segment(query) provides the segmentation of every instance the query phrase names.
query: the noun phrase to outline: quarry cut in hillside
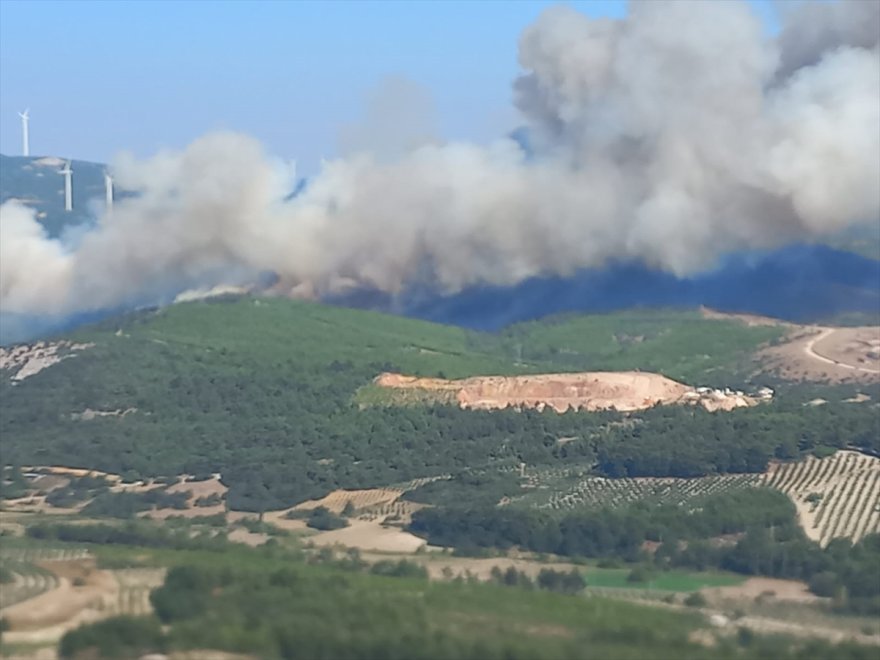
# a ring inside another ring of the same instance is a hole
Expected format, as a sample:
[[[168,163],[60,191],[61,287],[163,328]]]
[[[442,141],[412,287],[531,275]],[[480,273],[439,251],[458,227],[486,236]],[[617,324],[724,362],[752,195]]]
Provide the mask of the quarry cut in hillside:
[[[438,394],[438,398],[455,401],[463,408],[485,410],[512,408],[531,408],[542,410],[548,407],[559,413],[574,409],[586,411],[613,410],[624,412],[647,409],[659,404],[699,404],[710,410],[724,410],[755,405],[759,400],[743,393],[690,387],[657,373],[632,372],[592,372],[510,376],[480,376],[457,380],[434,378],[422,378],[390,373],[380,374],[373,382],[380,387],[401,390],[412,390]]]

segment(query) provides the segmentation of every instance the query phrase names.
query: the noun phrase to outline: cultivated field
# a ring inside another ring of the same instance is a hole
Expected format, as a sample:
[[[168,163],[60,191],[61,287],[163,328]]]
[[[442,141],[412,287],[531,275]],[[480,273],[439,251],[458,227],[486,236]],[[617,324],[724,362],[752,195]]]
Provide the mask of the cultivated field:
[[[151,612],[149,592],[164,580],[164,569],[138,569],[106,570],[97,568],[94,559],[83,549],[30,548],[4,549],[0,561],[13,573],[14,581],[0,588],[0,616],[9,624],[9,630],[3,634],[5,643],[34,644],[46,644],[55,642],[67,631],[84,623],[120,614],[141,615]]]
[[[426,544],[425,540],[397,527],[383,525],[380,519],[374,520],[350,520],[350,525],[344,528],[319,533],[309,537],[309,541],[317,546],[331,546],[338,545],[367,551],[393,553],[413,553]]]
[[[799,462],[774,465],[764,476],[763,484],[782,491],[792,499],[797,507],[802,526],[809,537],[824,546],[833,538],[844,537],[857,541],[867,534],[880,532],[880,459],[851,451],[838,451],[835,455],[821,459],[810,457]]]
[[[697,497],[760,485],[762,474],[725,475],[690,479],[666,478],[625,478],[613,479],[589,476],[585,469],[556,469],[528,471],[526,476],[528,492],[510,499],[509,504],[532,506],[539,509],[566,510],[585,507],[590,508],[621,506],[641,500],[681,505]]]
[[[617,507],[640,501],[680,506],[702,496],[764,485],[789,495],[797,508],[800,520],[807,536],[825,546],[832,538],[845,537],[857,541],[867,534],[880,532],[880,459],[851,451],[839,451],[835,455],[820,460],[811,456],[797,462],[772,464],[765,474],[732,474],[689,479],[673,478],[608,478],[593,476],[587,467],[524,469],[521,493],[501,499],[502,506],[532,507],[562,512],[580,508]],[[321,505],[338,514],[350,503],[354,508],[357,522],[368,522],[376,525],[335,533],[319,540],[333,543],[344,543],[349,536],[354,545],[363,549],[394,546],[397,542],[381,524],[390,520],[399,525],[407,523],[413,512],[425,505],[400,498],[404,493],[449,475],[414,480],[373,489],[333,491],[323,498],[300,503],[293,509],[305,512]],[[188,491],[191,495],[188,509],[153,509],[141,515],[160,519],[171,515],[189,517],[225,513],[224,504],[205,507],[193,506],[195,498],[211,495],[225,495],[225,488],[216,477],[198,482],[183,481],[168,488],[169,492]],[[15,590],[6,587],[0,605],[11,603],[12,593],[37,593],[52,586],[52,578],[34,567],[29,572],[16,563],[22,574],[16,577]],[[286,519],[287,509],[267,513],[274,525],[293,531],[304,530],[304,521]],[[55,513],[75,513],[81,506],[68,510],[41,504],[43,497],[23,498],[28,507]],[[144,489],[148,486],[117,485],[113,491]],[[500,471],[518,473],[519,467],[507,466]],[[229,521],[233,523],[237,512],[229,512]],[[411,539],[406,539],[402,544],[409,547]],[[51,468],[56,474],[65,468]],[[12,558],[1,557],[8,563]]]
[[[335,490],[319,500],[310,500],[296,505],[293,510],[306,511],[322,506],[338,515],[350,503],[361,520],[373,520],[393,515],[404,520],[422,505],[400,499],[401,495],[436,480],[449,478],[447,474],[433,477],[419,478],[381,488],[353,490]],[[282,514],[286,511],[272,513]]]
[[[502,504],[560,511],[582,508],[615,507],[643,500],[681,506],[701,496],[746,488],[765,486],[779,490],[789,496],[796,505],[801,523],[808,537],[824,546],[833,538],[844,537],[857,541],[870,533],[880,533],[880,459],[851,451],[839,451],[832,456],[820,459],[811,456],[798,462],[772,464],[767,473],[726,475],[687,479],[665,478],[628,478],[612,479],[590,476],[586,469],[569,469],[527,470],[523,494],[506,499]]]
[[[0,554],[0,567],[9,571],[13,581],[0,585],[0,610],[58,587],[59,582],[56,575],[35,563],[41,561],[80,560],[87,556],[87,551],[75,549],[56,550],[48,549],[35,550],[1,549]]]
[[[361,510],[390,504],[397,500],[404,491],[390,488],[376,488],[378,489],[355,490],[335,490],[319,500],[310,500],[299,504],[294,508],[301,511],[313,509],[319,507],[324,507],[337,514],[341,512],[349,503],[357,510]]]

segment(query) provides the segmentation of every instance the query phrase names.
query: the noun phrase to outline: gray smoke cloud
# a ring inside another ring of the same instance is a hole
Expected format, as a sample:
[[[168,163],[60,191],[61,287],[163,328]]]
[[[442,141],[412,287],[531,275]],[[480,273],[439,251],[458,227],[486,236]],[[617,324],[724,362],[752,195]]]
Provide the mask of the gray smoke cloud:
[[[46,238],[30,209],[12,201],[0,207],[0,304],[5,312],[63,314],[166,299],[186,290],[253,282],[266,270],[277,274],[276,292],[315,297],[365,286],[395,295],[414,284],[449,294],[474,284],[511,285],[534,275],[567,274],[614,259],[636,259],[680,275],[706,269],[724,252],[820,236],[860,222],[877,222],[880,214],[880,75],[878,3],[861,1],[799,7],[790,14],[778,38],[769,40],[747,4],[731,2],[635,2],[624,20],[592,19],[564,6],[547,10],[520,37],[519,60],[524,73],[514,82],[514,97],[533,145],[529,153],[509,138],[490,145],[424,143],[421,120],[407,109],[404,140],[395,140],[381,108],[396,96],[421,101],[404,85],[381,97],[365,127],[379,121],[388,150],[376,149],[369,130],[354,128],[345,137],[352,154],[326,163],[304,192],[289,200],[294,174],[249,137],[226,133],[208,135],[183,150],[140,161],[125,155],[112,164],[117,187],[139,193],[122,200],[71,248]]]
[[[411,151],[426,144],[435,143],[437,133],[432,100],[428,91],[413,81],[403,76],[386,76],[368,95],[363,119],[359,122],[340,128],[339,152],[344,158],[361,153],[369,153],[378,159],[385,161],[403,157]]]
[[[780,56],[779,76],[784,78],[800,68],[818,63],[824,54],[837,48],[856,47],[868,49],[876,48],[880,34],[880,2],[873,0],[853,0],[846,2],[798,3],[780,2],[778,6],[784,14],[784,28],[779,36]]]

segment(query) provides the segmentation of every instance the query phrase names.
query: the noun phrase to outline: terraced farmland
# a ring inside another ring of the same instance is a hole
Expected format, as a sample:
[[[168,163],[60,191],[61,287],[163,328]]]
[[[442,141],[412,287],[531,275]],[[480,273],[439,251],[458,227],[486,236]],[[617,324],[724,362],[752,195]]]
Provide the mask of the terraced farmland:
[[[14,604],[31,598],[58,586],[59,582],[58,578],[49,571],[34,564],[37,560],[80,559],[86,557],[88,553],[84,550],[22,549],[5,549],[0,552],[0,566],[6,569],[11,573],[12,581],[4,584],[0,588],[0,608],[4,608]]]
[[[437,476],[419,478],[381,488],[354,490],[335,490],[319,500],[312,500],[301,503],[293,508],[300,511],[308,510],[321,506],[326,508],[335,513],[341,513],[348,503],[356,510],[372,519],[379,515],[398,515],[407,516],[411,514],[414,509],[411,503],[398,501],[402,494],[434,481],[449,478],[449,474]]]
[[[390,488],[377,488],[375,489],[351,490],[335,490],[319,500],[312,500],[301,503],[294,508],[301,511],[305,511],[319,507],[324,507],[335,513],[340,513],[349,503],[357,510],[361,510],[394,503],[404,491]]]
[[[162,585],[165,574],[165,569],[117,569],[112,572],[118,583],[119,589],[115,596],[104,600],[101,604],[103,616],[128,615],[137,616],[146,615],[152,612],[152,607],[149,596],[152,590]]]
[[[880,532],[880,459],[851,451],[839,451],[835,455],[822,459],[811,457],[803,461],[774,465],[764,476],[763,484],[781,491],[790,497],[797,507],[802,526],[809,537],[825,547],[833,538],[844,537],[857,541],[867,534]]]
[[[562,511],[584,507],[620,506],[643,500],[680,505],[694,498],[726,491],[758,486],[763,475],[747,474],[714,476],[695,479],[661,478],[629,478],[611,479],[586,475],[577,471],[549,470],[526,476],[532,491],[511,499],[509,503]]]
[[[524,506],[563,512],[571,509],[621,506],[642,500],[679,505],[701,496],[737,489],[765,486],[779,490],[789,496],[797,507],[800,520],[807,536],[825,547],[832,538],[845,537],[857,541],[871,533],[880,533],[880,459],[852,451],[839,451],[832,456],[820,459],[811,456],[798,462],[773,464],[766,473],[712,476],[692,479],[660,478],[632,478],[610,479],[592,476],[586,468],[561,468],[550,470],[530,470],[525,474],[526,492],[503,501],[505,505]]]
[[[3,561],[1,565],[12,573],[12,582],[3,584],[0,588],[0,609],[28,599],[54,588],[58,585],[58,580],[53,574],[32,564],[16,561]]]
[[[164,582],[165,568],[135,568],[108,570],[96,567],[95,560],[84,550],[63,550],[40,548],[17,548],[0,556],[0,561],[13,575],[13,583],[4,584],[0,594],[0,615],[9,625],[3,640],[12,644],[50,643],[56,641],[66,631],[78,626],[84,621],[96,621],[110,616],[123,615],[141,616],[151,613],[150,592]]]

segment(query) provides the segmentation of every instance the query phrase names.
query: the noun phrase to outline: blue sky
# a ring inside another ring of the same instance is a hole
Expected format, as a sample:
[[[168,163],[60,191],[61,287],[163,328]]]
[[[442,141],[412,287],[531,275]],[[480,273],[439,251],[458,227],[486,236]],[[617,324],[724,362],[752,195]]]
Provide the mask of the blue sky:
[[[484,142],[504,133],[517,123],[510,102],[510,84],[517,73],[517,39],[522,30],[553,2],[527,1],[511,2],[320,2],[109,2],[0,0],[0,153],[20,154],[20,126],[17,111],[31,107],[31,153],[104,161],[122,149],[146,156],[163,147],[179,148],[210,130],[229,129],[247,132],[264,142],[271,153],[298,161],[302,172],[313,172],[320,156],[335,156],[340,126],[360,118],[366,94],[388,75],[403,75],[427,89],[433,99],[441,138]],[[567,3],[590,15],[620,17],[627,11],[623,0],[589,0]],[[769,0],[753,2],[771,27],[773,22]]]

